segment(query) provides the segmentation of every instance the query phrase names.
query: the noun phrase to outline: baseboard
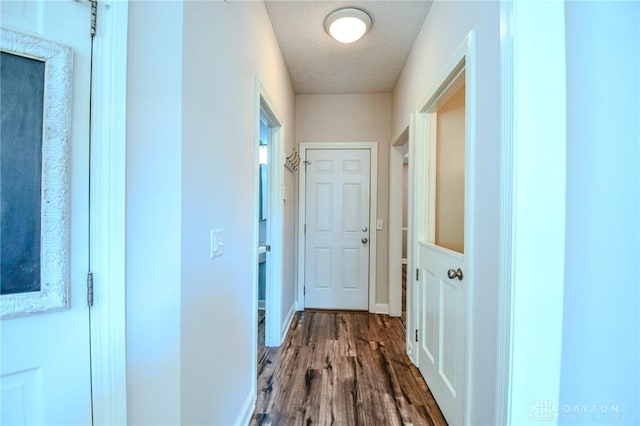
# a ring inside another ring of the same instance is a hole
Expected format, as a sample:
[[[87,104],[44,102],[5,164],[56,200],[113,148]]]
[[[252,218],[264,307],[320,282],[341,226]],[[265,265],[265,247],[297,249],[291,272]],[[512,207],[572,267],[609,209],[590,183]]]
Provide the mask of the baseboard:
[[[285,341],[284,340],[289,330],[294,316],[296,311],[296,307],[294,303],[291,307],[283,324],[287,324],[281,330],[280,344]]]
[[[380,304],[380,303],[375,305],[375,313],[378,314],[389,314],[389,305],[387,304]]]
[[[407,344],[409,345],[406,345],[406,352],[408,357],[413,364],[417,365],[414,357],[413,348],[414,350],[412,343],[411,345]]]
[[[250,423],[255,407],[257,400],[257,394],[255,386],[251,386],[250,392],[243,406],[240,414],[234,423],[235,426],[246,426]]]

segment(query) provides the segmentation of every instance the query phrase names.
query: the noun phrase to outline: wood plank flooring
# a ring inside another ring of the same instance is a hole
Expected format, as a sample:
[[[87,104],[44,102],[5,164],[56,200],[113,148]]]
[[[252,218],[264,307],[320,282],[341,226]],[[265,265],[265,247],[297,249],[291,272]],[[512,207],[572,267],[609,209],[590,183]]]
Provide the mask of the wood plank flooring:
[[[257,404],[250,425],[447,425],[421,375],[405,354],[405,331],[400,319],[366,313],[305,311],[296,315],[285,341],[280,348],[266,348],[259,353]]]
[[[402,268],[402,310],[401,319],[402,323],[406,330],[406,302],[407,274],[407,265],[403,263]]]
[[[258,347],[260,352],[261,348],[259,347],[264,347],[265,341],[265,310],[259,308],[258,313]]]

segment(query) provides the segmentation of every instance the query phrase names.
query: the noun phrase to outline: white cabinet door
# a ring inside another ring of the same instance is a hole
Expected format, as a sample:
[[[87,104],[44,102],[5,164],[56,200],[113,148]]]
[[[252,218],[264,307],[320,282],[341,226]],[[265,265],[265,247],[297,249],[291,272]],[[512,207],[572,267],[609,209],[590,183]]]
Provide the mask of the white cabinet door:
[[[331,309],[368,310],[369,266],[370,169],[371,153],[369,149],[307,149],[306,154],[306,237],[305,282],[305,307],[312,308]]]
[[[91,42],[90,29],[91,6],[89,2],[69,1],[1,1],[0,22],[3,29],[35,37],[32,48],[41,49],[49,41],[71,48],[72,55],[70,111],[64,111],[63,105],[51,105],[49,95],[60,87],[46,85],[57,79],[65,80],[63,75],[49,75],[49,64],[46,72],[44,105],[45,117],[58,115],[61,121],[70,123],[68,153],[55,151],[52,155],[68,156],[68,186],[52,195],[43,184],[41,206],[32,210],[37,211],[60,197],[68,196],[69,202],[62,222],[70,223],[68,243],[68,268],[63,273],[68,277],[64,291],[68,298],[68,308],[50,312],[30,313],[14,317],[5,317],[1,322],[1,357],[0,398],[2,402],[0,423],[8,425],[21,424],[43,424],[88,425],[92,423],[91,399],[89,313],[86,283],[88,268],[89,107]],[[15,266],[15,262],[4,256],[5,249],[20,252],[15,241],[10,241],[8,237],[17,227],[3,221],[2,229],[3,259],[3,279],[29,281],[4,272]],[[2,192],[10,191],[8,174],[4,158],[2,170]],[[40,233],[39,227],[49,219],[44,218],[29,232],[33,233],[34,245],[39,245]],[[50,142],[55,144],[59,142],[55,129],[45,125],[44,134],[49,131]],[[12,121],[17,127],[25,125],[24,114],[19,114]],[[2,131],[3,157],[7,151],[9,142]],[[10,299],[13,288],[1,296],[4,303]],[[19,184],[28,176],[13,173]],[[2,216],[9,217],[3,197]],[[46,250],[47,241],[42,239],[40,251]],[[3,78],[7,77],[13,69],[3,69]],[[39,267],[44,270],[50,267],[44,260]],[[62,230],[54,228],[51,234],[58,235]],[[36,159],[23,158],[23,165]],[[25,81],[19,74],[15,81]],[[37,272],[32,274],[32,278],[41,275]],[[37,247],[33,256],[38,257]]]

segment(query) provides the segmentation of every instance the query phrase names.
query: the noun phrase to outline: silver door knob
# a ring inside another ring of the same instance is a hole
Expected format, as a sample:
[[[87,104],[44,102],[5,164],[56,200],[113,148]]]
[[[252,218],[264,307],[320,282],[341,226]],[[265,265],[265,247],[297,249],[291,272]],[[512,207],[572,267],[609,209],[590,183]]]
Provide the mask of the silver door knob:
[[[453,279],[457,278],[458,280],[462,280],[463,278],[463,273],[461,269],[459,267],[456,271],[452,268],[448,270],[448,277],[449,279]]]
[[[361,232],[366,232],[368,231],[368,227],[366,226],[362,226],[361,230],[363,231]]]
[[[364,244],[368,243],[368,239],[365,237],[363,238],[361,239],[363,240],[361,240],[363,244]]]

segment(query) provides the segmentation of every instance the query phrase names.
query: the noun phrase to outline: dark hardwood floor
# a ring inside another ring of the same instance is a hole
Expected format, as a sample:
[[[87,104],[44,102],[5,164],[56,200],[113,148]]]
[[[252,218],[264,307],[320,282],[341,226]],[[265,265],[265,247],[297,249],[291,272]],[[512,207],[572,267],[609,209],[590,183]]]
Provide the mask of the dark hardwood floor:
[[[265,341],[265,310],[259,308],[258,313],[258,346],[260,351],[260,346],[264,347]]]
[[[403,263],[402,268],[402,309],[401,320],[406,330],[406,299],[407,277],[407,265]]]
[[[256,407],[250,425],[447,425],[421,375],[405,354],[405,331],[400,319],[366,313],[305,311],[296,315],[285,341],[280,348],[267,348],[259,351],[258,390]]]

